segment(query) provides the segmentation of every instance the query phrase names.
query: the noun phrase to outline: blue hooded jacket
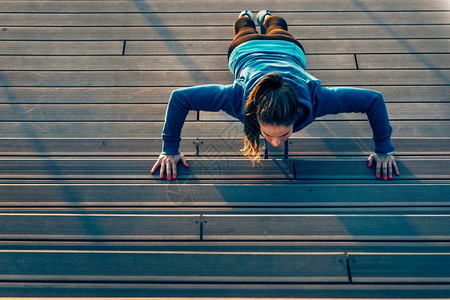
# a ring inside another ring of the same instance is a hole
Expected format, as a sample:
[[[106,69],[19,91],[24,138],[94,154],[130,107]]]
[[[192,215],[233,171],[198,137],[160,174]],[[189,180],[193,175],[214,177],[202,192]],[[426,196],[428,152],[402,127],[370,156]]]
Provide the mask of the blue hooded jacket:
[[[307,114],[295,121],[293,131],[297,132],[313,122],[316,118],[324,115],[348,112],[355,112],[366,113],[372,129],[376,153],[389,153],[394,151],[390,138],[392,131],[383,97],[379,92],[365,89],[349,88],[330,88],[322,87],[320,81],[306,72],[306,60],[303,51],[296,45],[287,41],[252,40],[242,44],[234,49],[229,58],[229,68],[235,79],[234,84],[224,85],[203,85],[175,90],[171,95],[167,109],[165,123],[162,136],[163,140],[163,153],[170,155],[179,153],[178,149],[181,138],[181,132],[184,122],[189,110],[206,111],[217,111],[222,110],[244,123],[245,104],[252,89],[263,77],[270,73],[276,72],[281,75],[284,81],[290,84],[295,89],[299,101],[307,110]]]

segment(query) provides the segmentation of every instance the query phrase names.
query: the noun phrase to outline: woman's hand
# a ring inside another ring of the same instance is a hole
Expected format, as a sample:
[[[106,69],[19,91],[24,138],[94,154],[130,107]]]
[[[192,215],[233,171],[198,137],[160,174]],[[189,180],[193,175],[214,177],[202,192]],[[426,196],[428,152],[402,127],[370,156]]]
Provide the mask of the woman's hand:
[[[376,176],[378,179],[381,178],[381,170],[382,168],[383,176],[384,180],[392,179],[393,174],[393,170],[394,168],[396,176],[400,175],[399,172],[398,168],[393,155],[391,154],[374,153],[369,156],[368,161],[368,165],[369,169],[371,167],[373,162],[375,161],[376,163]]]
[[[182,153],[175,155],[171,155],[161,154],[151,170],[151,175],[155,172],[158,167],[160,167],[160,179],[164,179],[164,174],[167,173],[167,180],[176,179],[177,175],[177,165],[180,159],[185,167],[189,167],[189,164],[188,164],[186,159]]]

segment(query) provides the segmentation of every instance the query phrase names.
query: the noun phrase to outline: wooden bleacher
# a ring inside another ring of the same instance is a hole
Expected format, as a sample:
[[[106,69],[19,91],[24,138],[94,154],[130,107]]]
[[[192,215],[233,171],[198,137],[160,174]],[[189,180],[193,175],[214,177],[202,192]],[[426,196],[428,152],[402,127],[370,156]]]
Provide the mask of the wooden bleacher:
[[[363,298],[450,298],[450,3],[442,0],[335,0],[228,1],[76,0],[69,1],[9,0],[0,2],[0,297],[170,297]],[[376,89],[384,94],[394,131],[392,135],[401,176],[387,182],[375,179],[374,168],[368,169],[365,161],[373,148],[370,126],[363,114],[326,115],[289,139],[289,159],[283,159],[283,149],[269,148],[270,158],[255,166],[241,156],[243,125],[223,113],[191,112],[184,127],[181,148],[192,167],[181,167],[178,179],[167,183],[149,172],[161,150],[161,135],[166,107],[171,91],[179,87],[213,83],[227,84],[233,81],[227,66],[226,49],[233,36],[231,24],[242,9],[267,9],[286,18],[291,32],[302,42],[307,52],[308,70],[326,86],[350,86]]]

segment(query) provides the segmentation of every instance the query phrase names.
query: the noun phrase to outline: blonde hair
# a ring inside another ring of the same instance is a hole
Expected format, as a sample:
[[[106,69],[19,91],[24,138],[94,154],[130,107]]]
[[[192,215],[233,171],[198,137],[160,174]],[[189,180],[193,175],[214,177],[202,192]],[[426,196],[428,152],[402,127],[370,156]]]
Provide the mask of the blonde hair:
[[[242,150],[243,154],[255,163],[260,161],[261,152],[262,148],[260,144],[260,123],[278,125],[291,126],[300,117],[304,114],[303,106],[298,101],[296,93],[290,84],[282,81],[282,76],[277,73],[268,74],[253,88],[248,97],[245,107],[244,133],[245,135],[243,139],[244,147]]]

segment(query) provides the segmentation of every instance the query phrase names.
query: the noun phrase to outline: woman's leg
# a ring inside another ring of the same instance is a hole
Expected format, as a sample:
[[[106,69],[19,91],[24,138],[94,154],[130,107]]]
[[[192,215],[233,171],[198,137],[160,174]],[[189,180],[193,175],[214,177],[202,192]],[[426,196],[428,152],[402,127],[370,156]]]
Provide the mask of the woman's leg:
[[[288,31],[288,26],[286,21],[282,17],[276,16],[267,16],[263,24],[266,31],[266,36],[271,39],[275,39],[286,40],[294,43],[301,48],[303,52],[305,52],[303,47],[300,42],[296,40],[294,36]]]
[[[244,16],[239,18],[234,22],[233,27],[234,32],[235,36],[233,40],[230,45],[228,52],[228,57],[234,49],[241,44],[250,40],[257,39],[261,35],[257,33],[256,27],[254,21],[247,17]]]
[[[257,32],[254,21],[245,16],[239,18],[234,22],[233,27],[234,32],[235,36],[228,50],[228,58],[234,49],[238,46],[245,42],[252,40],[285,40],[294,43],[301,48],[303,52],[305,52],[303,47],[300,42],[297,41],[292,34],[288,32],[288,27],[286,22],[283,18],[276,16],[269,16],[265,19],[264,23],[264,27],[266,30],[266,34],[262,35]]]
[[[254,21],[249,18],[250,17],[244,16],[235,20],[234,24],[233,25],[234,34],[235,34],[234,40],[238,39],[246,35],[251,34],[258,34]]]
[[[291,38],[295,40],[294,36],[290,33],[288,31],[288,26],[286,22],[282,17],[276,16],[269,16],[267,17],[266,17],[263,25],[266,30],[266,35],[269,36],[280,36],[287,37]]]

